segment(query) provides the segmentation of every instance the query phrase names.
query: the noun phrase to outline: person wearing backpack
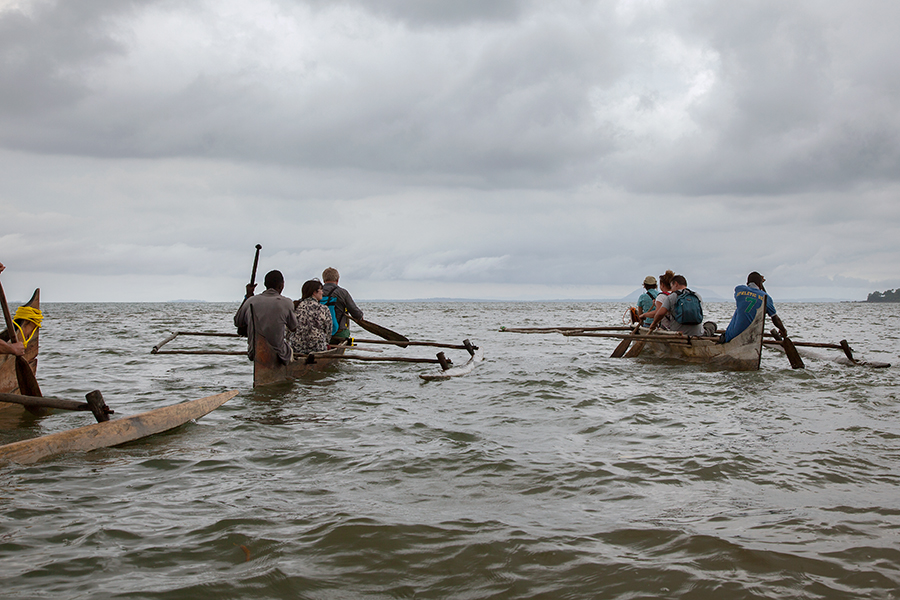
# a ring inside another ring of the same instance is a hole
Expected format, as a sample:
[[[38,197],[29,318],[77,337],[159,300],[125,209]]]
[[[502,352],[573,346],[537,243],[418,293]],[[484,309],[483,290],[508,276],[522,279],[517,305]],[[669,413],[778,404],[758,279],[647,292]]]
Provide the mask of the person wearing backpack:
[[[681,275],[675,275],[672,279],[671,287],[672,293],[662,298],[661,306],[655,312],[653,321],[649,328],[649,333],[658,327],[661,320],[667,315],[672,318],[668,328],[672,331],[679,331],[690,336],[702,336],[706,334],[703,322],[703,307],[700,295],[687,288],[687,279]],[[715,324],[711,325],[715,332]]]
[[[651,276],[646,276],[643,282],[645,292],[641,294],[637,302],[638,317],[653,310],[656,299],[659,293],[657,286],[657,281],[655,277]],[[642,318],[642,325],[649,326],[652,322],[652,316]]]
[[[324,295],[321,301],[332,313],[333,323],[333,332],[330,344],[336,345],[346,341],[350,338],[349,323],[349,317],[358,320],[363,320],[363,312],[356,304],[348,291],[338,285],[340,275],[336,268],[330,267],[323,271],[322,278],[324,282],[323,291]]]

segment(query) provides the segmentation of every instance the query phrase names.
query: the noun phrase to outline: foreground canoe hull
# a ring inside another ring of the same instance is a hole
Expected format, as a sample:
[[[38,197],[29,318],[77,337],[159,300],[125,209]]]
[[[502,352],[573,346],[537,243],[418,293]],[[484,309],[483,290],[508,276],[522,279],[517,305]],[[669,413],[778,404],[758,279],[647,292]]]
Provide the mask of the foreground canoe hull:
[[[16,372],[16,357],[12,355],[0,355],[0,392],[9,393],[20,393]],[[21,327],[26,338],[34,333],[26,349],[25,358],[34,373],[36,373],[39,348],[40,329],[32,322],[19,319],[14,320]],[[7,415],[11,413],[22,414],[25,410],[20,404],[0,403],[0,411]],[[40,311],[40,289],[36,289],[31,299],[24,305]],[[7,341],[11,338],[5,328],[0,334],[0,338]]]
[[[346,348],[342,346],[335,348],[324,353],[317,353],[315,362],[309,363],[302,359],[293,361],[289,364],[283,364],[270,344],[262,336],[257,335],[255,345],[254,370],[254,387],[283,382],[302,377],[309,373],[323,370],[338,359],[330,358],[325,355],[339,356],[343,354]]]
[[[638,354],[642,357],[649,357],[674,360],[697,364],[702,364],[727,370],[746,371],[758,370],[760,366],[762,347],[765,325],[765,309],[761,307],[749,327],[730,342],[723,344],[717,343],[714,338],[690,338],[689,343],[682,344],[672,343],[655,343],[651,341],[643,342],[643,347]],[[651,340],[656,336],[673,336],[665,332],[650,334],[647,340]],[[646,329],[642,328],[641,333],[646,335]]]
[[[219,394],[183,403],[163,407],[128,417],[92,424],[79,428],[0,446],[0,464],[11,462],[22,464],[29,464],[46,457],[65,452],[86,451],[118,445],[170,430],[207,414],[237,395],[239,391],[230,391]]]

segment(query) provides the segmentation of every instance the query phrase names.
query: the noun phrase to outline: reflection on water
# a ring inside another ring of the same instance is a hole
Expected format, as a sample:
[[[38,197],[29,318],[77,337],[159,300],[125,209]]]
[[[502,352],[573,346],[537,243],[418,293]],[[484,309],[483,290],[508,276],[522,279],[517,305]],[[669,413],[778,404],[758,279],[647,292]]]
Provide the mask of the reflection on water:
[[[486,361],[467,377],[425,384],[418,376],[428,365],[345,362],[307,381],[251,390],[252,365],[242,356],[150,355],[150,348],[174,331],[231,331],[232,304],[46,304],[39,375],[44,394],[75,399],[96,388],[121,416],[230,389],[243,392],[220,409],[178,430],[115,448],[56,457],[31,466],[0,467],[0,556],[6,597],[253,598],[635,598],[894,598],[900,585],[900,427],[895,368],[879,370],[839,365],[840,352],[818,349],[806,354],[807,369],[793,372],[783,354],[767,348],[759,372],[737,373],[608,357],[616,340],[499,333],[500,326],[618,325],[626,305],[577,303],[374,303],[364,306],[367,318],[413,338],[455,343],[467,338],[485,349]],[[779,304],[778,310],[796,341],[851,342],[859,358],[896,363],[900,360],[900,316],[895,305],[841,304]],[[0,441],[5,442],[88,424],[88,413],[58,413],[5,424]],[[166,347],[241,349],[240,339],[180,338]],[[730,305],[712,304],[713,320],[728,322]],[[434,357],[429,348],[407,348],[403,355]]]

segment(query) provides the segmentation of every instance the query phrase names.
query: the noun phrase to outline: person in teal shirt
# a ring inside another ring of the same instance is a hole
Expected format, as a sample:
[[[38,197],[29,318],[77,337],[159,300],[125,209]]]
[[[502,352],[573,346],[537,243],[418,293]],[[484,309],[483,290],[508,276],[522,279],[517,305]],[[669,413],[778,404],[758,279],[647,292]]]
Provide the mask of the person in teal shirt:
[[[656,297],[659,293],[656,278],[652,276],[648,276],[644,279],[643,284],[645,291],[639,298],[637,303],[638,313],[643,314],[649,312],[653,309]],[[654,320],[650,317],[643,320],[643,326],[649,326]]]

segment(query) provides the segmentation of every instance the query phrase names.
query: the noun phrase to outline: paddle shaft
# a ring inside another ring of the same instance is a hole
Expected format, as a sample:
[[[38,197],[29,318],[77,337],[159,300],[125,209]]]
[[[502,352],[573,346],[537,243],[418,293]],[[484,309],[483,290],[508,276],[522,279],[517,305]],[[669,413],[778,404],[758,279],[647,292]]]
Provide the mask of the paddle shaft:
[[[610,357],[613,358],[619,358],[623,356],[634,338],[639,337],[637,334],[640,328],[640,324],[637,324],[632,330],[631,334],[623,339],[614,350]],[[583,335],[602,337],[608,337],[612,336],[617,337],[621,336],[618,334],[588,333]]]
[[[439,359],[407,357],[378,357],[362,356],[342,354],[331,355],[327,354],[323,354],[317,358],[329,359],[327,360],[336,359],[356,360],[365,361],[394,362],[425,363],[440,363]],[[304,360],[308,361],[311,355],[314,363],[317,356],[314,354],[298,357],[294,360]]]
[[[577,332],[598,331],[632,331],[634,326],[615,326],[593,327],[564,327],[559,327],[523,328],[501,328],[499,332],[524,333],[561,333],[573,331]]]
[[[422,346],[464,350],[468,348],[464,345],[460,344],[441,343],[421,341],[406,341],[406,342],[386,340],[374,340],[353,338],[354,343],[385,344],[407,346]]]
[[[409,341],[408,338],[379,325],[363,319],[357,319],[349,315],[347,316],[365,330],[386,340],[405,343]],[[402,347],[406,347],[402,344],[397,344]]]
[[[250,283],[251,285],[255,285],[255,281],[257,270],[260,252],[263,247],[258,243],[255,247],[256,249],[255,256],[252,268]]]
[[[780,331],[784,333],[782,337],[781,343],[792,369],[804,369],[805,365],[795,345],[786,333],[786,328],[778,315],[772,315],[771,318],[773,323]],[[766,310],[768,302],[768,295],[766,295],[761,309]],[[773,338],[778,339],[774,334],[775,330],[772,330]],[[760,288],[764,291],[764,288]]]
[[[0,302],[2,302],[2,309],[8,333],[9,341],[10,343],[15,344],[18,340],[16,330],[7,302],[2,286],[0,282]]]

